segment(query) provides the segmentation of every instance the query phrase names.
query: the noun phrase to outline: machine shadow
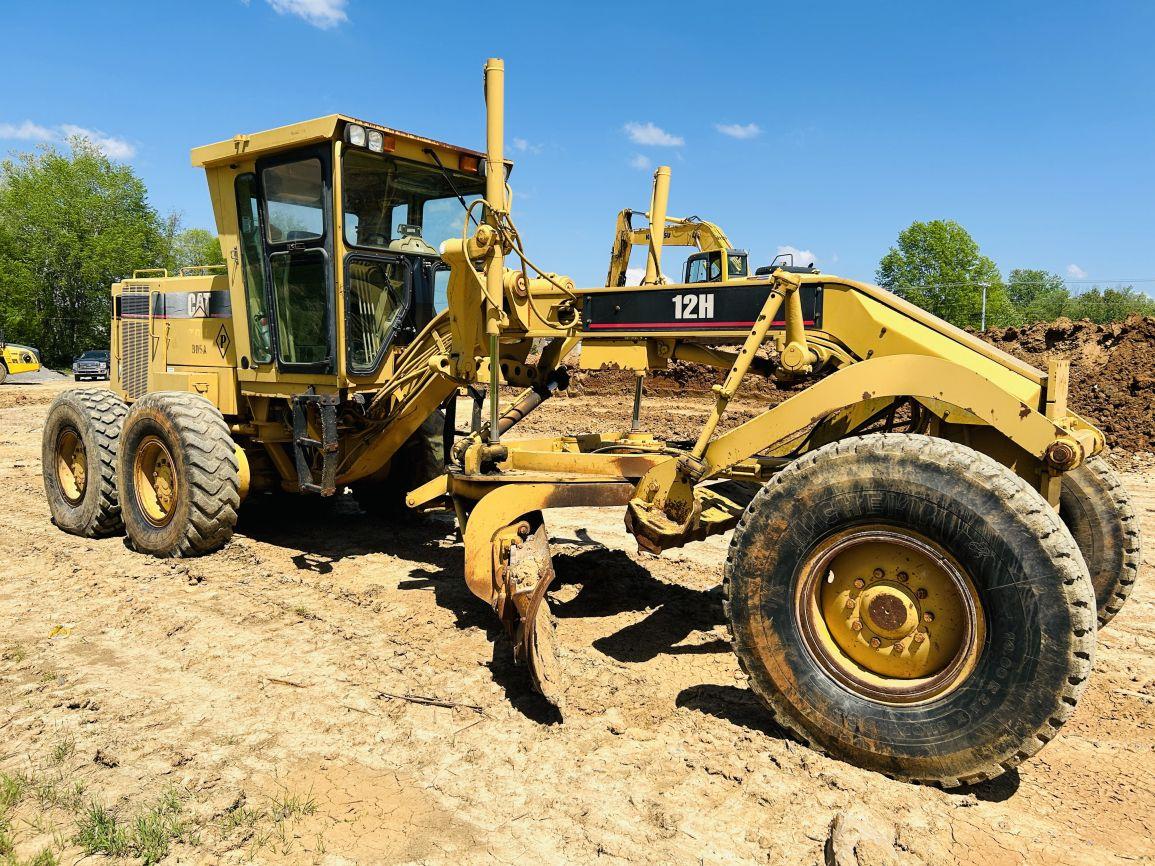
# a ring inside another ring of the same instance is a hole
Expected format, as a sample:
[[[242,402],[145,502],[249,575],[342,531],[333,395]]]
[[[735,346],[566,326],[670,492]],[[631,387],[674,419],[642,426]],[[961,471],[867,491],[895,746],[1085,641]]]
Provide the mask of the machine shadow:
[[[457,629],[481,629],[494,646],[489,666],[495,683],[503,688],[510,703],[530,719],[546,725],[560,721],[559,712],[533,689],[527,670],[514,662],[511,642],[493,611],[470,592],[464,580],[462,555],[451,514],[402,515],[393,521],[364,513],[350,494],[325,499],[323,508],[300,508],[298,500],[273,495],[247,504],[241,511],[237,531],[249,538],[295,551],[291,559],[299,570],[321,575],[329,574],[340,561],[387,550],[393,555],[419,563],[397,585],[403,590],[432,592],[434,603],[453,614]],[[612,550],[582,538],[577,543],[567,540],[555,544],[553,560],[557,576],[552,589],[577,586],[578,592],[563,601],[551,598],[549,604],[558,619],[606,617],[633,611],[651,611],[644,618],[592,643],[597,650],[621,662],[646,662],[661,654],[691,654],[729,651],[729,643],[719,638],[680,647],[691,634],[711,631],[724,620],[720,589],[697,590],[663,582],[620,550]]]
[[[695,710],[748,730],[761,733],[776,739],[798,741],[788,730],[777,724],[767,710],[750,690],[730,685],[712,684],[700,684],[685,688],[678,695],[675,702],[677,707]]]
[[[692,634],[711,631],[725,621],[720,589],[700,590],[663,582],[621,550],[611,550],[599,546],[554,554],[553,561],[557,577],[553,587],[579,585],[577,595],[565,601],[552,601],[551,608],[559,619],[613,616],[620,613],[653,609],[645,618],[593,642],[595,649],[617,660],[627,662],[647,662],[661,654],[693,654],[730,651],[728,641],[717,639],[685,646],[679,645]]]

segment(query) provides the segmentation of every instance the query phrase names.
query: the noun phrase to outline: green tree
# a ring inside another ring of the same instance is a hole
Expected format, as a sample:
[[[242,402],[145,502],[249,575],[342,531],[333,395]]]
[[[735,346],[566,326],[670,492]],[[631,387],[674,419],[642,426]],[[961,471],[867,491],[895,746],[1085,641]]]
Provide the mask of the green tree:
[[[1040,297],[1058,292],[1068,293],[1064,281],[1059,275],[1040,269],[1014,269],[1009,272],[1006,287],[1007,295],[1012,304],[1025,311]]]
[[[1141,292],[1135,291],[1132,286],[1103,289],[1095,287],[1072,298],[1068,315],[1072,318],[1085,318],[1101,324],[1121,321],[1131,314],[1155,315],[1155,300]]]
[[[987,294],[987,326],[1009,325],[1017,320],[1016,310],[1008,297],[997,267],[991,259],[981,254],[977,243],[960,224],[947,220],[934,220],[927,222],[916,222],[900,233],[897,244],[881,260],[876,276],[878,283],[932,313],[956,325],[977,327],[981,324],[984,286]]]
[[[181,268],[203,265],[225,264],[218,236],[204,229],[190,228],[176,231],[168,242],[169,246],[167,265],[171,271],[177,271]]]
[[[148,203],[145,185],[129,166],[114,163],[86,139],[74,138],[67,155],[47,146],[34,153],[23,153],[0,162],[0,322],[10,339],[36,345],[47,364],[67,363],[81,350],[108,344],[111,282],[130,275],[135,268],[155,267],[164,256],[157,214]]]
[[[1053,273],[1039,269],[1015,269],[1010,272],[1007,282],[1007,294],[1010,301],[1017,309],[1019,322],[1028,324],[1041,321],[1052,321],[1060,317],[1072,315],[1072,296],[1061,277]]]

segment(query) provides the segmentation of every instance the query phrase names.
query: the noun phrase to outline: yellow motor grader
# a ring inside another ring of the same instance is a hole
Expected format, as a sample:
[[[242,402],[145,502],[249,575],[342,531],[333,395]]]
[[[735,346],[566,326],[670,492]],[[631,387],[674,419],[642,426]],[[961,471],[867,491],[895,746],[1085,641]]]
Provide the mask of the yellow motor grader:
[[[1134,514],[1101,454],[1104,437],[1068,407],[1066,365],[1040,372],[877,287],[791,264],[750,271],[719,229],[667,216],[669,170],[657,171],[645,232],[620,223],[609,285],[585,289],[531,261],[510,213],[510,164],[503,156],[503,63],[486,63],[487,147],[477,152],[338,114],[196,148],[191,159],[206,171],[226,266],[139,274],[113,285],[112,388],[65,391],[51,407],[43,437],[44,480],[54,522],[66,531],[93,537],[124,531],[135,550],[163,557],[208,554],[228,541],[245,498],[289,493],[328,496],[349,486],[364,509],[452,507],[464,540],[464,579],[504,622],[537,690],[564,710],[565,684],[546,596],[553,578],[544,513],[555,508],[618,506],[641,549],[654,554],[718,534],[733,533],[721,577],[733,647],[755,693],[783,726],[816,749],[899,778],[951,786],[993,778],[1038,751],[1070,716],[1092,670],[1096,626],[1117,611],[1136,577],[1139,541]],[[568,383],[565,361],[579,345],[582,368],[613,364],[637,374],[632,429],[515,440],[512,428]],[[671,441],[637,424],[644,376],[679,359],[722,370],[710,414],[695,441]],[[751,375],[810,386],[730,430],[719,423]],[[665,238],[700,248],[702,266],[671,283],[660,268]],[[646,245],[646,274],[640,286],[620,285],[622,246]],[[460,388],[476,395],[472,430],[458,435],[454,414]]]

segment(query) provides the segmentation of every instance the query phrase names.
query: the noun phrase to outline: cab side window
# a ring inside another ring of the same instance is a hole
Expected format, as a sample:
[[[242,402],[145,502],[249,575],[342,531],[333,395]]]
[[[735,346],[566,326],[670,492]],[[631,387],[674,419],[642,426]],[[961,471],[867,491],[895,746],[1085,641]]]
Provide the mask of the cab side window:
[[[266,364],[272,362],[272,345],[265,291],[266,275],[260,228],[260,205],[256,185],[256,176],[250,172],[237,177],[235,185],[238,209],[239,239],[242,276],[246,296],[252,359],[255,364]]]

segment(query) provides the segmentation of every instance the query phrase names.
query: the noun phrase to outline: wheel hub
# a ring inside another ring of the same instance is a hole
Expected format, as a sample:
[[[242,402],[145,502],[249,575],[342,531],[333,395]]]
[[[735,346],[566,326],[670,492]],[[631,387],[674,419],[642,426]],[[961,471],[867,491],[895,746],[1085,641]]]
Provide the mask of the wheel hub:
[[[179,483],[172,456],[166,444],[157,436],[147,436],[141,441],[134,458],[134,484],[137,502],[143,515],[148,522],[157,527],[163,527],[171,521],[179,496]]]
[[[914,531],[889,527],[868,527],[844,531],[821,543],[804,565],[798,584],[798,616],[803,635],[816,660],[839,682],[868,698],[891,703],[909,703],[941,697],[958,686],[973,669],[984,640],[985,628],[978,594],[960,566],[946,552]]]
[[[83,441],[77,431],[71,428],[66,428],[59,433],[56,446],[57,479],[62,495],[72,505],[76,505],[83,499],[86,488],[87,478],[86,470],[87,458]]]
[[[919,622],[919,613],[914,595],[903,587],[896,587],[884,584],[877,584],[865,590],[857,603],[865,625],[877,634],[894,639],[900,639],[912,632]]]

